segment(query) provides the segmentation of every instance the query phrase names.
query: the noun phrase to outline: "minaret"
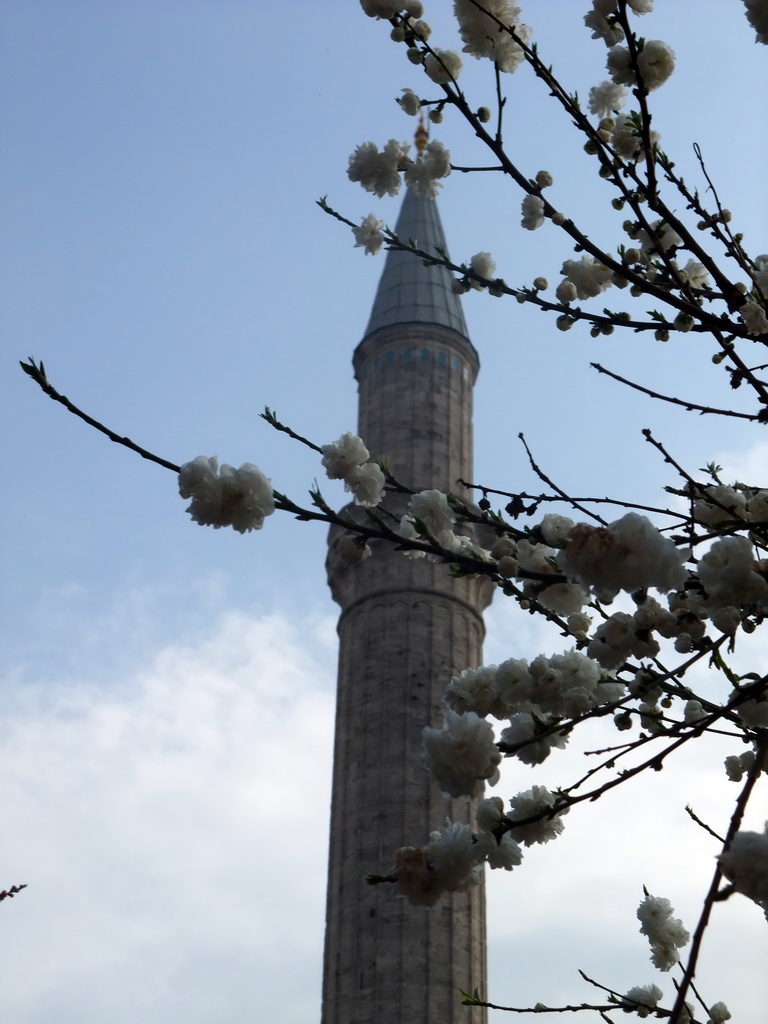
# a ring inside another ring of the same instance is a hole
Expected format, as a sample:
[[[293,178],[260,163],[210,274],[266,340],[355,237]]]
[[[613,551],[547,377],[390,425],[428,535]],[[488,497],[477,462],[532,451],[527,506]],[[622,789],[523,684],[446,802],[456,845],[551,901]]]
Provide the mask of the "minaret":
[[[354,567],[343,564],[337,546],[344,531],[334,527],[329,535],[328,577],[333,596],[342,608],[338,629],[340,639],[323,996],[323,1024],[485,1024],[485,1011],[462,1006],[459,989],[485,991],[485,902],[483,885],[445,898],[433,909],[412,906],[396,895],[393,885],[366,886],[366,872],[386,872],[400,846],[425,844],[429,834],[448,817],[468,822],[468,804],[443,798],[421,762],[422,728],[441,722],[442,695],[452,673],[480,664],[484,628],[482,615],[493,590],[485,579],[451,579],[445,566],[407,557],[383,542],[372,542],[373,555]],[[459,492],[457,478],[472,478],[472,389],[480,365],[447,269],[427,266],[411,254],[389,251],[365,334],[352,359],[359,388],[359,433],[375,458],[385,458],[396,478],[411,488]],[[447,248],[436,203],[408,189],[395,230],[428,252]],[[405,505],[389,502],[400,513]]]

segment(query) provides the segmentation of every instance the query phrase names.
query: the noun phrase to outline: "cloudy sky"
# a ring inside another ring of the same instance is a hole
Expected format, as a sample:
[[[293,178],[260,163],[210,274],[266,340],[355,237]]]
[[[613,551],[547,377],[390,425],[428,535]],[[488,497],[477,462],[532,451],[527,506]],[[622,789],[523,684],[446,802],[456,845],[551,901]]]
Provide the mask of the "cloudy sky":
[[[16,368],[19,358],[43,358],[52,383],[94,416],[173,462],[213,453],[228,462],[255,461],[282,490],[299,499],[320,472],[316,458],[258,420],[264,405],[320,444],[355,426],[356,396],[349,358],[365,327],[382,262],[353,249],[351,234],[315,207],[320,195],[355,220],[372,211],[394,224],[399,202],[367,196],[345,179],[346,156],[365,139],[409,138],[415,126],[392,101],[402,87],[422,88],[419,74],[353,0],[295,1],[287,14],[256,0],[0,0],[0,129],[4,138],[0,286],[4,460],[10,481],[2,506],[2,613],[7,637],[0,656],[0,757],[5,827],[0,888],[24,881],[30,888],[1,907],[0,972],[6,1018],[15,1024],[192,1023],[261,1019],[296,1024],[318,1019],[335,663],[335,610],[324,586],[324,530],[275,516],[260,534],[243,537],[190,525],[171,474],[106,441],[45,398]],[[546,470],[568,491],[658,501],[659,487],[674,482],[639,433],[649,425],[692,470],[714,457],[754,481],[768,452],[752,431],[649,404],[588,370],[590,360],[697,401],[738,402],[698,336],[666,345],[642,338],[591,339],[578,327],[563,336],[537,311],[472,293],[464,309],[484,366],[476,392],[476,478],[509,489],[537,489],[516,436],[523,430]],[[722,830],[733,791],[722,775],[719,747],[571,817],[564,837],[491,886],[490,998],[515,1005],[591,998],[576,969],[617,988],[657,980],[633,916],[643,885],[670,898],[691,928],[714,852],[681,810],[686,802]],[[764,181],[768,142],[759,109],[768,88],[765,47],[756,47],[737,0],[662,0],[642,28],[678,51],[679,70],[655,98],[656,129],[686,178],[704,188],[691,148],[695,140],[752,253],[768,250]],[[508,83],[507,134],[526,174],[546,167],[556,176],[551,198],[610,248],[618,244],[621,219],[574,135],[523,70]],[[493,174],[449,178],[439,205],[455,258],[490,249],[507,281],[523,285],[542,273],[554,282],[570,251],[549,225],[532,235],[519,227],[519,197]],[[760,911],[733,900],[718,909],[703,966],[707,994],[757,1021],[766,997],[754,980],[768,953]],[[539,0],[524,11],[548,60],[580,96],[603,77],[604,49],[580,25],[586,2]],[[559,641],[498,600],[489,615],[488,661],[560,649]],[[450,116],[438,134],[462,166],[488,161]],[[464,73],[476,106],[493,100],[492,82],[474,62]],[[445,48],[458,44],[443,0],[426,11]],[[540,780],[555,785],[582,764],[571,754],[546,766]],[[532,783],[514,767],[501,784],[509,795]],[[768,815],[764,792],[750,819],[754,828]],[[341,505],[342,491],[328,482],[324,494]]]

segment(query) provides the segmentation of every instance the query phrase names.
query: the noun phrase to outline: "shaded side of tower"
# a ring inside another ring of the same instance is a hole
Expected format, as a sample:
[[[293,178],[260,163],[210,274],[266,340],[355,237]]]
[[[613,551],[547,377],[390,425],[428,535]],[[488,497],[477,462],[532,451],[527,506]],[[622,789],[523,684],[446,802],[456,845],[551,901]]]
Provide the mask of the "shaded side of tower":
[[[458,989],[485,991],[485,905],[483,884],[443,899],[435,908],[414,907],[396,895],[393,885],[366,886],[366,872],[386,873],[399,847],[425,844],[430,832],[450,818],[469,822],[470,805],[442,797],[421,761],[422,728],[441,722],[443,692],[452,674],[480,663],[484,633],[482,614],[493,592],[487,581],[450,578],[444,565],[407,557],[384,542],[372,542],[372,556],[358,565],[345,565],[338,544],[345,531],[334,527],[329,535],[328,575],[333,597],[341,605],[339,667],[332,800],[322,1024],[484,1024],[484,1010],[463,1008]],[[460,492],[457,479],[472,479],[472,392],[479,365],[449,273],[442,268],[425,267],[411,253],[389,252],[365,336],[354,354],[354,369],[359,388],[359,432],[374,457],[386,459],[395,477],[410,488]],[[407,191],[396,229],[399,237],[414,239],[425,251],[447,248],[435,202]],[[406,510],[403,499],[388,499],[387,506],[398,515]]]

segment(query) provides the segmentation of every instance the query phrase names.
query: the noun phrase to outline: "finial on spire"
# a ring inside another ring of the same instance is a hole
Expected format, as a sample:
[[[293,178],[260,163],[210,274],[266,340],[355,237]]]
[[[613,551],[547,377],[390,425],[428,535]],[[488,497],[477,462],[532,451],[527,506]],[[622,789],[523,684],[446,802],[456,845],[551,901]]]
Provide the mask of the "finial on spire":
[[[426,126],[423,112],[420,116],[419,125],[415,133],[415,145],[417,150],[420,155],[423,154],[427,146],[429,139],[429,132]]]

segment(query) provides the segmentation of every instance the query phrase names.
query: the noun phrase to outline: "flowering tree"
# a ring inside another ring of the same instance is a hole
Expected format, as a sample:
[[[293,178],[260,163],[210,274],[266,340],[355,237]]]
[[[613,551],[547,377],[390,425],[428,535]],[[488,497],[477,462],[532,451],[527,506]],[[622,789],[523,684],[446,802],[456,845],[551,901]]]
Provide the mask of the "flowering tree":
[[[178,474],[180,492],[195,523],[249,533],[276,510],[346,528],[344,551],[351,564],[368,557],[371,537],[393,543],[408,557],[440,560],[453,572],[485,575],[525,610],[545,618],[566,639],[567,651],[467,670],[449,682],[443,727],[424,730],[425,760],[441,790],[452,797],[482,798],[485,786],[499,783],[501,761],[510,757],[534,768],[600,718],[612,732],[589,772],[553,791],[537,783],[505,802],[496,795],[478,801],[474,830],[454,822],[392,855],[394,863],[371,881],[392,884],[413,903],[434,906],[445,893],[477,884],[483,865],[508,871],[522,864],[523,849],[559,838],[570,810],[659,769],[693,741],[716,731],[734,744],[723,768],[737,788],[733,808],[719,827],[700,822],[720,851],[699,919],[689,934],[667,899],[646,892],[637,912],[656,969],[682,971],[671,1000],[653,983],[621,992],[604,985],[602,1002],[570,1007],[528,1007],[535,1012],[591,1009],[606,1019],[610,1010],[719,1024],[731,1014],[693,983],[703,937],[717,903],[740,894],[768,913],[768,834],[741,828],[748,801],[768,769],[768,675],[737,671],[731,655],[763,624],[768,608],[768,490],[755,481],[724,481],[713,463],[697,477],[649,430],[645,438],[677,475],[663,501],[639,505],[617,498],[585,499],[564,493],[529,457],[544,486],[541,494],[517,493],[462,481],[479,495],[477,504],[432,490],[411,492],[397,480],[397,467],[384,465],[352,433],[318,446],[265,412],[267,422],[318,453],[329,479],[342,481],[364,515],[336,514],[317,488],[304,505],[279,492],[255,465],[235,468],[201,456],[179,467],[141,448],[89,417],[52,388],[42,364],[31,360],[22,367],[50,395],[106,435]],[[761,349],[768,341],[768,255],[748,254],[699,153],[706,198],[681,177],[652,125],[651,96],[674,72],[675,54],[665,42],[640,36],[638,17],[651,13],[653,0],[594,0],[584,20],[598,46],[606,46],[608,78],[592,87],[586,107],[555,76],[516,6],[506,0],[454,0],[464,53],[487,62],[497,101],[478,107],[460,86],[462,56],[434,43],[419,0],[361,0],[365,15],[390,23],[392,38],[426,77],[424,90],[405,89],[398,102],[406,114],[462,120],[490,152],[491,169],[504,175],[522,196],[521,225],[532,232],[548,222],[561,231],[567,254],[553,298],[543,275],[516,289],[497,276],[492,255],[482,251],[461,265],[393,234],[373,212],[357,224],[320,201],[326,211],[352,228],[356,245],[373,255],[385,247],[405,250],[452,271],[456,292],[475,289],[537,305],[565,332],[585,321],[592,335],[650,333],[661,342],[685,333],[701,335],[702,353],[723,369],[728,386],[750,396],[745,408],[719,407],[641,385],[594,364],[625,386],[698,414],[768,423],[768,394]],[[594,160],[598,176],[612,187],[611,206],[626,215],[622,236],[610,252],[547,198],[555,180],[548,170],[529,175],[518,152],[504,140],[505,76],[528,64]],[[366,141],[350,156],[348,176],[376,196],[395,195],[404,183],[431,198],[455,167],[446,148],[434,139],[412,159],[407,144],[391,139],[382,148]],[[768,43],[768,1],[745,0],[746,13],[760,43]],[[392,492],[408,496],[406,515],[396,516],[381,502]],[[623,292],[611,308],[593,301],[611,289]]]

